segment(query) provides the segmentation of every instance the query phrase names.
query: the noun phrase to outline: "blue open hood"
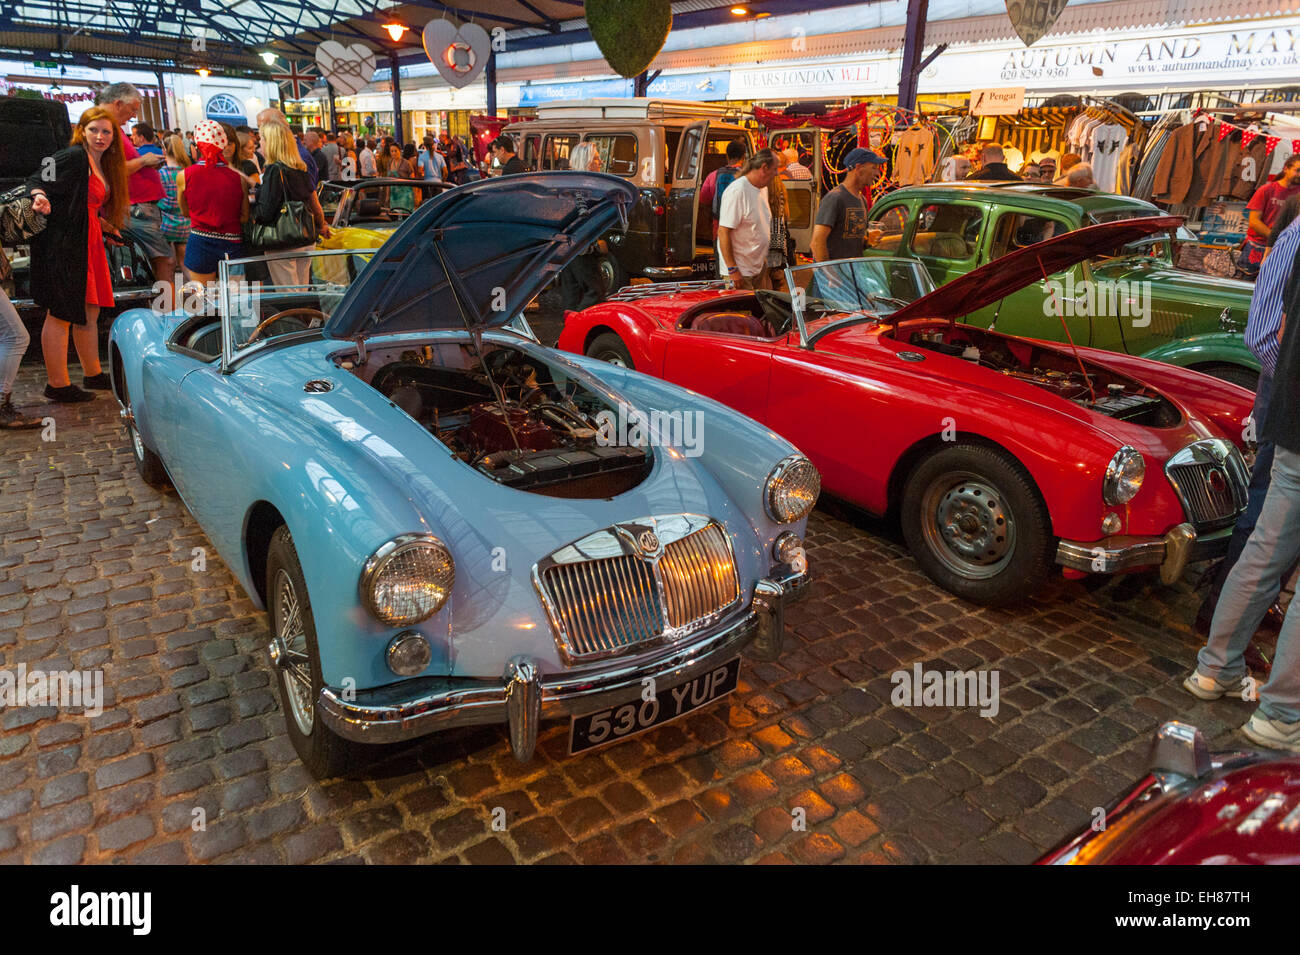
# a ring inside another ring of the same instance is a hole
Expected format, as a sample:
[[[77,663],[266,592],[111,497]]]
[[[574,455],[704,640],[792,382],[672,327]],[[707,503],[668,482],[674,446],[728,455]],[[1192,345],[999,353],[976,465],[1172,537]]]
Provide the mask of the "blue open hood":
[[[627,212],[638,195],[634,186],[619,177],[597,173],[558,171],[499,177],[451,189],[422,204],[379,249],[349,289],[325,326],[327,336],[346,339],[399,332],[500,326],[510,321],[566,264],[613,228],[626,225]]]

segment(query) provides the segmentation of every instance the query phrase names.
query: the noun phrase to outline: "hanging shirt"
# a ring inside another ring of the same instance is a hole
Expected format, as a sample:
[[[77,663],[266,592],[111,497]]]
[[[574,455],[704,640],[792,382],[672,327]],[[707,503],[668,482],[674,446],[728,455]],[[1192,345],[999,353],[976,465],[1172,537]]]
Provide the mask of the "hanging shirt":
[[[928,181],[935,168],[934,151],[935,134],[929,129],[924,127],[914,127],[903,131],[899,138],[894,159],[894,176],[901,185],[915,185]]]
[[[1092,163],[1094,179],[1099,188],[1105,192],[1114,192],[1122,151],[1127,143],[1128,137],[1126,128],[1119,124],[1106,124],[1095,128],[1092,132],[1093,156]]]

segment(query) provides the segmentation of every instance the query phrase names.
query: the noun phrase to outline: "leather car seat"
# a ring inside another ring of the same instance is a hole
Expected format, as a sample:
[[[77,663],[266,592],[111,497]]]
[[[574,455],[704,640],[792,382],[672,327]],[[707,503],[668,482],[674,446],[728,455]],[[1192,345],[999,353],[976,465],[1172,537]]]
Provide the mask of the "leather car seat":
[[[764,338],[772,337],[769,330],[762,321],[750,314],[742,312],[724,312],[722,313],[707,313],[700,316],[693,323],[692,330],[738,335],[749,337]]]
[[[382,206],[379,198],[363,197],[358,201],[357,216],[360,218],[379,218],[382,214]]]

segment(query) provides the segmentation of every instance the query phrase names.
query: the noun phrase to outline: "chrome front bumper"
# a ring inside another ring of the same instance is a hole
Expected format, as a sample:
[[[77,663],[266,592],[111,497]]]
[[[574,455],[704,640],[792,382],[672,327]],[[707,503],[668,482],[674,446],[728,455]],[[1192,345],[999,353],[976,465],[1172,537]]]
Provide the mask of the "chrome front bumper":
[[[461,678],[418,678],[371,690],[353,691],[346,700],[338,688],[323,688],[315,710],[326,726],[343,738],[360,743],[387,743],[401,741],[458,726],[509,723],[512,751],[521,762],[532,758],[540,721],[596,711],[640,698],[647,677],[666,687],[682,683],[729,660],[751,644],[755,655],[768,660],[779,655],[784,639],[784,606],[804,594],[808,583],[808,574],[776,573],[756,583],[752,604],[742,615],[701,636],[642,655],[625,658],[575,672],[543,676],[536,661],[525,656],[510,659],[500,680]]]
[[[1123,536],[1108,537],[1096,542],[1080,542],[1061,540],[1058,546],[1056,563],[1068,568],[1088,573],[1114,573],[1134,568],[1158,566],[1163,583],[1171,584],[1180,578],[1188,563],[1215,558],[1225,553],[1232,533],[1231,526],[1198,536],[1190,523],[1182,523],[1159,538]]]

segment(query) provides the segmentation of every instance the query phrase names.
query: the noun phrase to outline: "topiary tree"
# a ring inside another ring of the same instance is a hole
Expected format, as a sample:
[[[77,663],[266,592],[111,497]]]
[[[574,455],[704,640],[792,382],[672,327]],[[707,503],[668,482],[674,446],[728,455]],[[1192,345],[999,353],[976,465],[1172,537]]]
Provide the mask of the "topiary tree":
[[[670,0],[584,0],[585,15],[592,36],[607,62],[615,72],[626,78],[633,78],[645,70],[662,48],[671,28],[672,12]]]

